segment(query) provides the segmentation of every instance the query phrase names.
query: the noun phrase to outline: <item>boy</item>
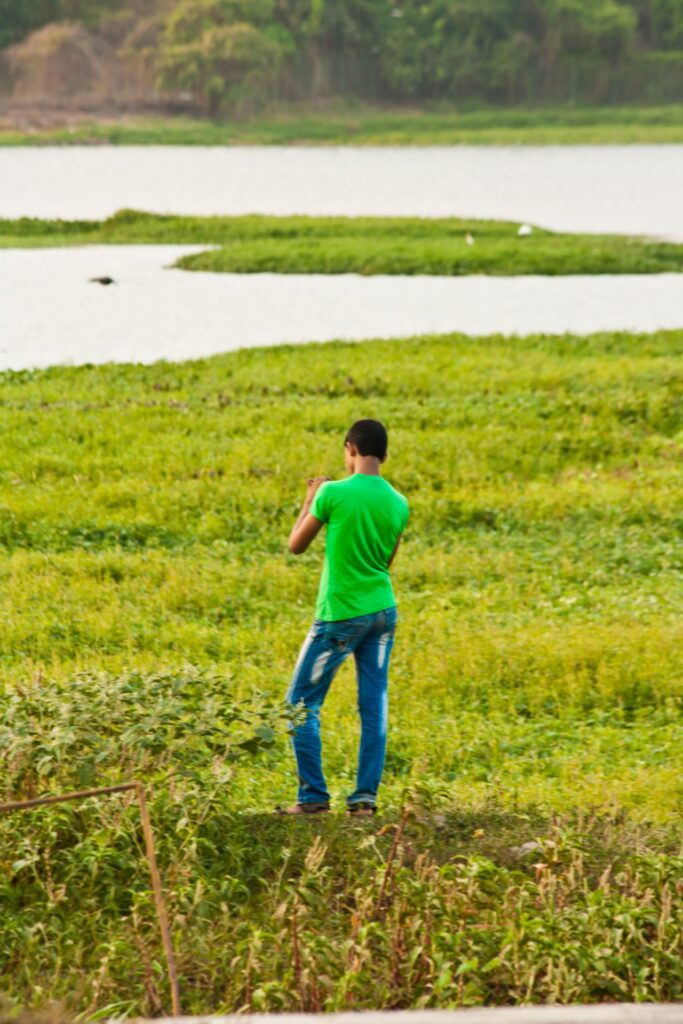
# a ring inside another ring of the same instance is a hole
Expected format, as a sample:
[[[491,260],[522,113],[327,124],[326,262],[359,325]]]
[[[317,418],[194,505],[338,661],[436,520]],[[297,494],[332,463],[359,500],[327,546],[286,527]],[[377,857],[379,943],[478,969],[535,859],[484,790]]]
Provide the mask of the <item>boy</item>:
[[[346,435],[344,453],[348,478],[334,483],[323,477],[309,478],[306,497],[287,544],[293,554],[303,554],[323,526],[327,524],[325,559],[318,596],[315,621],[301,650],[287,696],[290,705],[304,704],[306,720],[292,731],[299,777],[298,803],[289,808],[278,808],[278,813],[295,815],[328,812],[330,800],[322,769],[319,713],[336,671],[348,655],[353,654],[356,664],[361,732],[356,789],[347,799],[348,814],[375,814],[377,792],[383,769],[386,743],[388,666],[398,617],[389,572],[409,516],[408,501],[382,478],[380,468],[387,455],[387,431],[379,421],[367,419],[355,422]]]

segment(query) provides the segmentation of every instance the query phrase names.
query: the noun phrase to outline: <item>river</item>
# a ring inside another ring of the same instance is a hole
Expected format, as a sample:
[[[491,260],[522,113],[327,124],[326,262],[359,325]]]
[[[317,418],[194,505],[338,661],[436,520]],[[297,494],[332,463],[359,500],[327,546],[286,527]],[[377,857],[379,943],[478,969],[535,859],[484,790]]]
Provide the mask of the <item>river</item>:
[[[683,236],[683,145],[634,146],[405,147],[62,147],[0,149],[0,217],[105,218],[121,208],[202,215],[256,213],[285,214],[460,216],[525,221],[557,230]]]
[[[353,275],[240,275],[200,273],[166,269],[177,257],[198,247],[158,246],[113,246],[36,250],[0,250],[0,369],[19,369],[62,363],[174,360],[205,356],[242,347],[283,343],[413,335],[421,333],[459,331],[471,334],[576,333],[621,329],[644,331],[683,325],[683,275],[575,277],[360,277]],[[117,282],[109,287],[89,282],[89,276],[110,274]]]
[[[36,250],[0,250],[0,370],[66,363],[184,359],[248,346],[455,331],[471,334],[578,333],[619,329],[641,331],[683,326],[683,275],[571,277],[449,278],[206,274],[166,269],[181,253],[197,250],[187,246],[115,246]],[[289,214],[462,216],[500,218],[571,231],[631,233],[683,239],[683,146],[471,147],[412,148],[100,147],[0,149],[0,217],[104,218],[122,207],[190,214]],[[87,280],[104,273],[117,282],[106,288]]]

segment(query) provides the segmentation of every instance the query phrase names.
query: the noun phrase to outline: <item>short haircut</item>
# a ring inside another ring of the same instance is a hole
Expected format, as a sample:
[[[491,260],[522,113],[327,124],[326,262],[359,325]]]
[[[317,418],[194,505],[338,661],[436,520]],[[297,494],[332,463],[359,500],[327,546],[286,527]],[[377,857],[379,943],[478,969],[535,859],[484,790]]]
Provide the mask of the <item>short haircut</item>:
[[[363,419],[355,422],[348,431],[344,442],[354,444],[360,454],[366,456],[374,456],[380,459],[385,459],[387,452],[388,440],[386,428],[381,422],[371,419]]]

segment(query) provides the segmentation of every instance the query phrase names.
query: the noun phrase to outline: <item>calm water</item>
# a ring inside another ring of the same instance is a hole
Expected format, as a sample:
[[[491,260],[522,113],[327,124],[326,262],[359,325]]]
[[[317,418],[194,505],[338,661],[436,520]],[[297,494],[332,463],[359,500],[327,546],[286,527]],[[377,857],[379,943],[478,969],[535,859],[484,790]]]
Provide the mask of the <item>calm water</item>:
[[[49,250],[0,250],[0,369],[17,369],[61,363],[186,359],[248,346],[340,338],[357,339],[460,330],[467,333],[589,332],[614,329],[649,330],[683,325],[683,275],[584,277],[468,278],[239,275],[192,273],[163,268],[180,255],[197,247],[134,246]],[[118,283],[108,287],[87,282],[90,275],[111,274]]]
[[[154,211],[203,214],[273,213],[400,215],[489,217],[525,221],[561,230],[650,234],[683,237],[683,146],[636,146],[373,148],[273,148],[139,147],[9,148],[0,150],[0,216],[102,218],[124,207]]]
[[[253,345],[459,330],[469,333],[588,332],[603,329],[647,330],[683,326],[683,276],[534,278],[383,278],[199,274],[163,269],[189,247],[125,247],[0,252],[0,369],[86,361],[179,359]],[[0,149],[0,216],[102,218],[124,207],[195,214],[290,213],[497,217],[573,231],[638,233],[683,238],[683,146],[629,147],[408,148],[292,148],[100,147]],[[109,289],[86,281],[95,274],[111,274],[118,282]]]

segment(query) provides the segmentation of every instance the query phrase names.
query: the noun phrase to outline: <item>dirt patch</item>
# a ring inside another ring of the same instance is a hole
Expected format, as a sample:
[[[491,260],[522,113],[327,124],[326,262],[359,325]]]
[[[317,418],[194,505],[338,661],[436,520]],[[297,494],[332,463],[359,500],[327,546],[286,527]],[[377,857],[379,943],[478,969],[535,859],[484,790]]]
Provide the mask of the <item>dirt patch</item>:
[[[6,53],[6,59],[13,81],[12,100],[36,102],[61,98],[71,98],[83,94],[103,98],[117,95],[123,89],[124,77],[122,62],[112,47],[80,26],[73,24],[66,23],[48,25],[32,34],[23,42],[12,47]]]
[[[160,100],[154,88],[153,53],[160,29],[159,18],[148,18],[131,25],[122,19],[116,27],[126,30],[122,40],[118,40],[113,30],[109,33],[111,42],[102,34],[94,34],[79,25],[71,23],[56,23],[45,26],[3,53],[3,61],[6,71],[6,107],[18,105],[49,110],[61,105],[71,106],[76,103],[89,110],[103,105],[128,106],[132,103],[143,104]]]
[[[118,124],[136,120],[144,113],[158,114],[167,112],[163,106],[140,107],[136,104],[120,106],[106,103],[61,100],[34,104],[29,102],[11,101],[0,104],[0,131],[29,133],[72,128],[75,130],[85,124],[95,123],[99,125]]]

